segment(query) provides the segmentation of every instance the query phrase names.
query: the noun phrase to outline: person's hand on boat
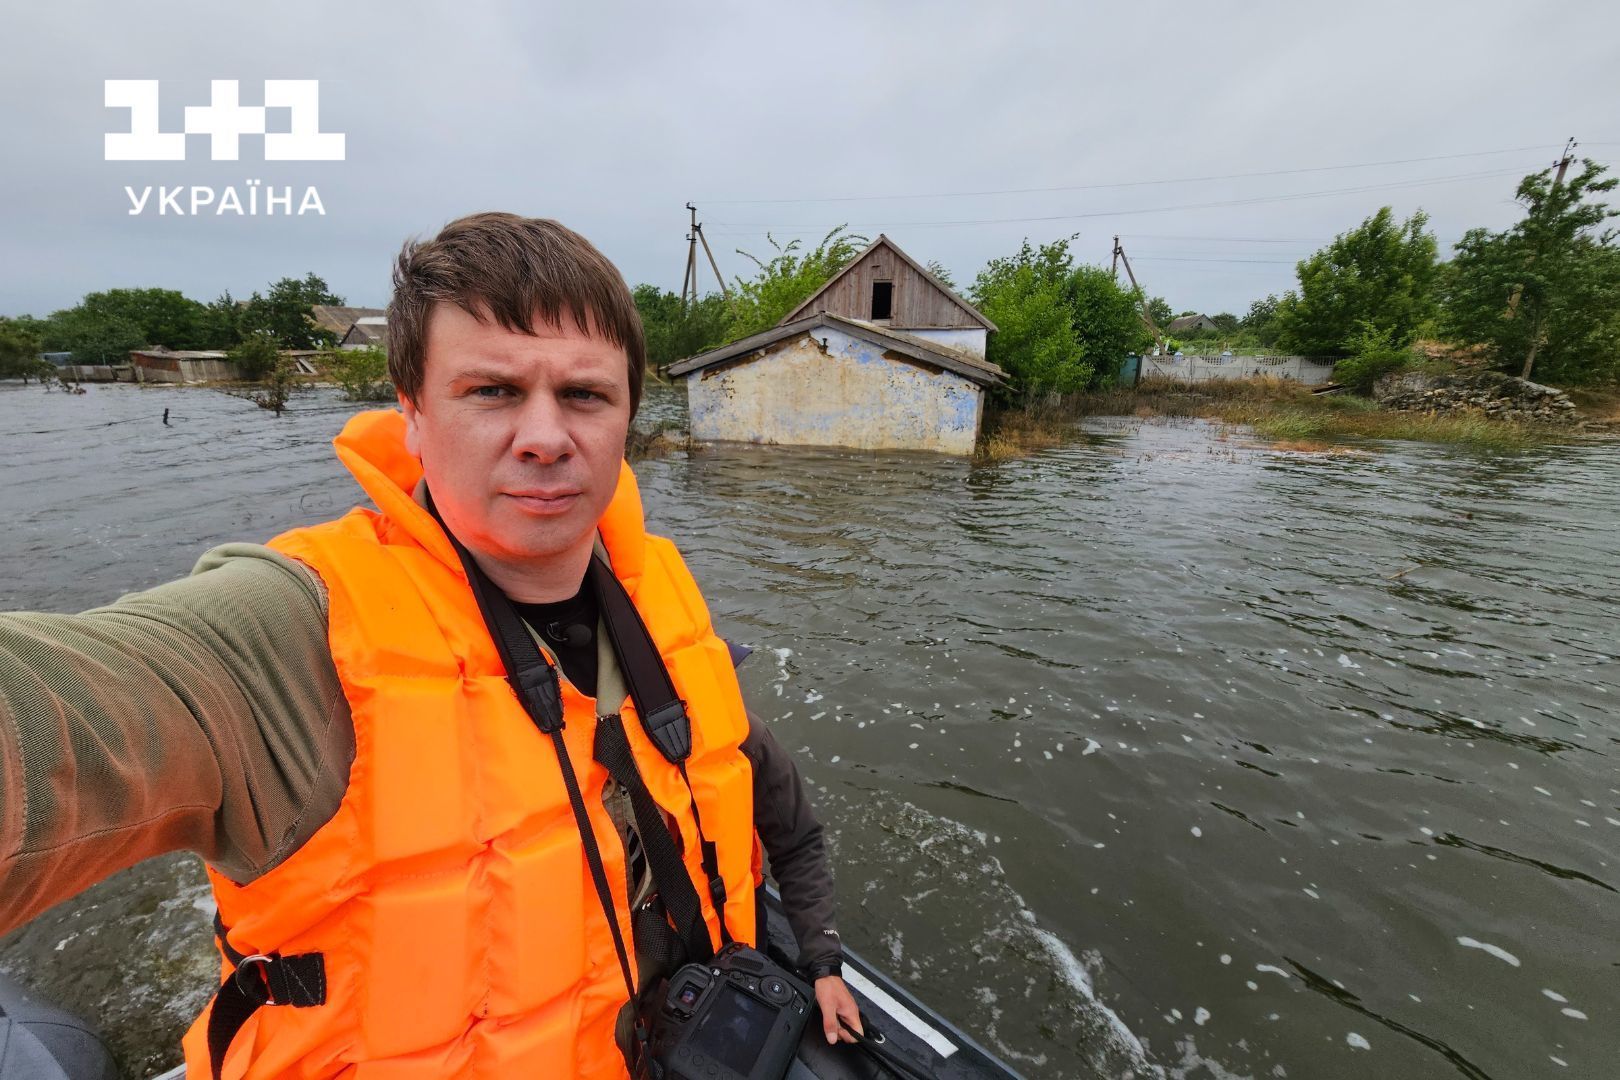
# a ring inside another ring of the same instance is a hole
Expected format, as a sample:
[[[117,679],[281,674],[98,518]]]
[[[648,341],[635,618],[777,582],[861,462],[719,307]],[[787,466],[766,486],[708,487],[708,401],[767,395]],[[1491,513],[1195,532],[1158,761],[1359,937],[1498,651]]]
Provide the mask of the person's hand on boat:
[[[837,975],[827,975],[815,980],[814,990],[823,1020],[824,1031],[829,1045],[841,1041],[852,1044],[856,1042],[855,1037],[840,1027],[840,1020],[857,1034],[863,1034],[858,1006],[843,979]]]

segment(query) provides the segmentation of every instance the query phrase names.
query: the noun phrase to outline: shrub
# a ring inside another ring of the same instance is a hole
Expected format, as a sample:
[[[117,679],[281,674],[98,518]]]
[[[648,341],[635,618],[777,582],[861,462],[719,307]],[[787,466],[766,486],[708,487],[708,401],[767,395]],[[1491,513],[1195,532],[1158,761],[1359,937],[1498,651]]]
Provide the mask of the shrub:
[[[339,385],[346,400],[358,402],[381,402],[393,399],[395,395],[394,388],[388,376],[386,352],[376,346],[325,353],[322,358],[325,367]]]
[[[1407,368],[1413,363],[1414,356],[1409,347],[1395,345],[1392,332],[1363,323],[1359,332],[1350,339],[1351,357],[1338,362],[1334,370],[1334,379],[1363,395],[1370,394],[1375,383],[1384,375]]]
[[[275,371],[280,355],[274,338],[264,333],[254,333],[246,336],[242,342],[227,352],[227,359],[235,363],[242,378],[248,381],[260,381]]]

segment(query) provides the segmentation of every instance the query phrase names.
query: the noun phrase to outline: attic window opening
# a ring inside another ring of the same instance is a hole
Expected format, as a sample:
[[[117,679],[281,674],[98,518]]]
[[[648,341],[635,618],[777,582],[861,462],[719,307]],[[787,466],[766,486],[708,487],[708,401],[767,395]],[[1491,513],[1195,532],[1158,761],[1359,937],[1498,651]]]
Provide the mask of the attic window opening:
[[[893,282],[879,281],[872,284],[871,320],[886,320],[892,318],[893,290]]]

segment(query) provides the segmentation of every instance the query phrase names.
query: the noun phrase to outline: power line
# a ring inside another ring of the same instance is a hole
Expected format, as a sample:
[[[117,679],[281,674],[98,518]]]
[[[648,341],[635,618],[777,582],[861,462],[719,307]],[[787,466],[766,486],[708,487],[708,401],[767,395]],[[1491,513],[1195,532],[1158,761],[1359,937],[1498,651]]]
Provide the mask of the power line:
[[[1279,195],[1140,208],[1082,212],[1054,215],[925,221],[877,221],[848,223],[850,228],[911,228],[948,227],[1016,223],[1064,221],[1273,203],[1434,185],[1518,174],[1518,167],[1452,175],[1418,180],[1399,181]],[[795,230],[814,231],[818,226],[764,222],[716,222],[729,230],[743,227],[784,231]]]
[[[1156,262],[1160,261],[1200,263],[1219,263],[1223,264],[1236,263],[1279,265],[1295,265],[1300,259],[1221,258],[1207,257],[1192,257],[1157,255],[1139,255],[1136,260],[1142,262]]]
[[[1540,145],[1505,149],[1338,165],[1246,172],[1189,177],[1074,185],[969,191],[902,194],[753,199],[706,199],[704,202],[740,205],[873,201],[910,199],[949,198],[1124,188],[1339,171],[1481,157],[1541,150]]]

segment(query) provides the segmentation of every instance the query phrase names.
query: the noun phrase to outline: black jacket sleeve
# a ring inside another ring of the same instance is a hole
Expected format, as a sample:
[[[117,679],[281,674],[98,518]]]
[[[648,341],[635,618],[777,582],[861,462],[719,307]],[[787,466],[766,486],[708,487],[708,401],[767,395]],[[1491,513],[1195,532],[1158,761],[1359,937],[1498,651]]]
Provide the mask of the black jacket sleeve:
[[[841,942],[834,924],[835,902],[833,882],[825,848],[822,826],[815,816],[795,764],[760,720],[749,714],[749,733],[741,748],[752,765],[755,826],[782,898],[783,906],[800,949],[800,964],[806,968],[841,960]]]

